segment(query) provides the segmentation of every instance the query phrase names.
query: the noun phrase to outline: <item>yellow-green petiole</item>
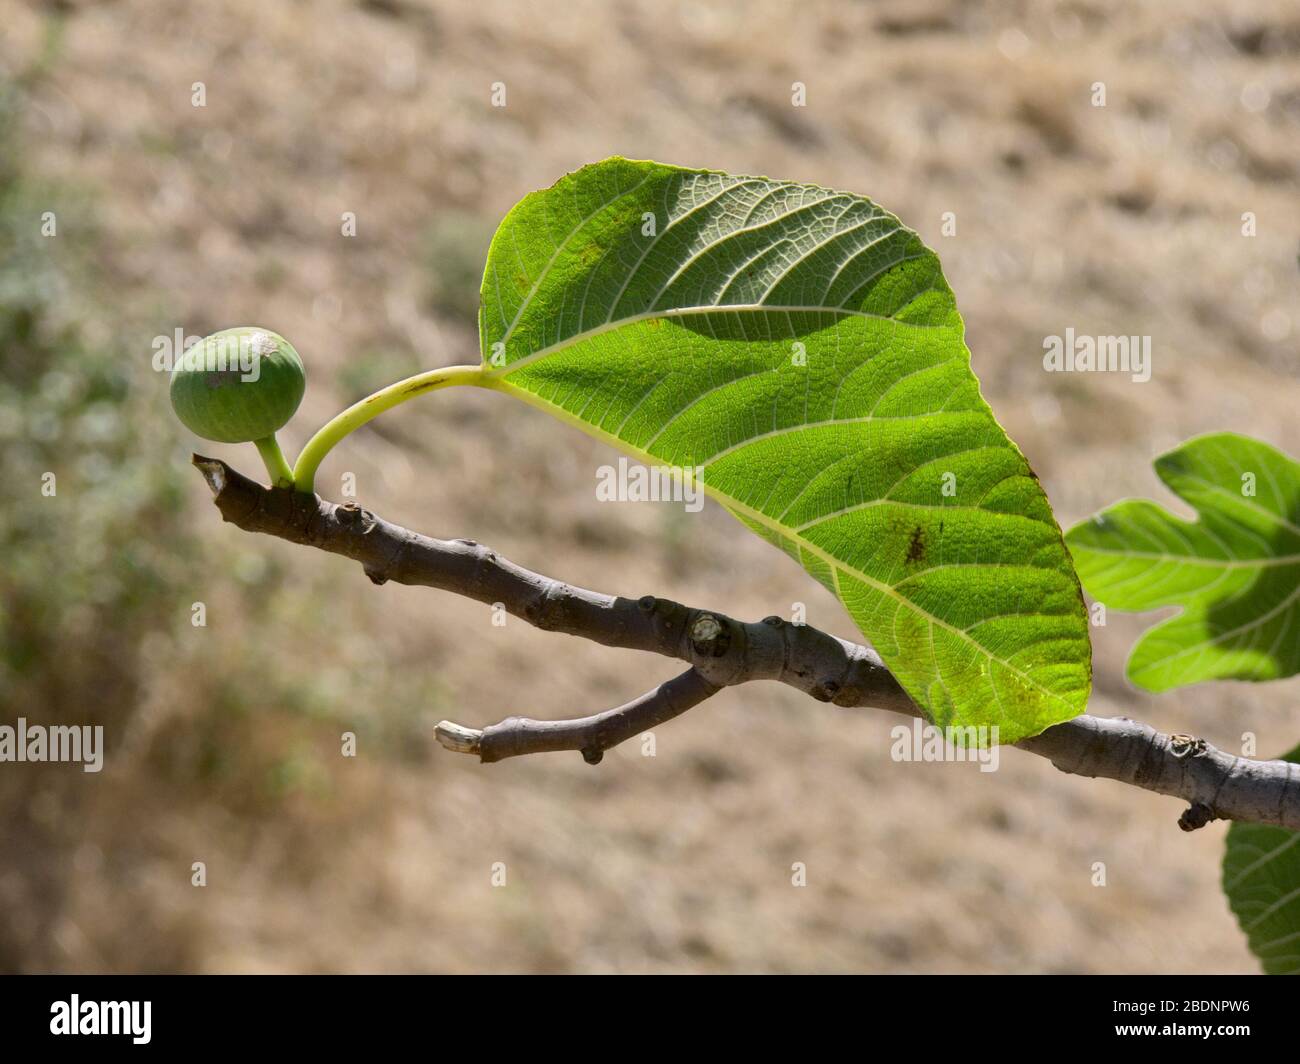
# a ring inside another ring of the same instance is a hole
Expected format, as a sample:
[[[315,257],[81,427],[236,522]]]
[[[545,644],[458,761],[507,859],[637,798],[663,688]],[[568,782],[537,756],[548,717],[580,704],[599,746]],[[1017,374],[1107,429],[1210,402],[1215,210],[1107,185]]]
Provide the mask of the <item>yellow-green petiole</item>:
[[[336,415],[309,440],[299,455],[291,475],[292,483],[298,491],[314,492],[314,478],[319,465],[331,449],[353,431],[383,412],[412,398],[446,387],[461,385],[483,385],[488,382],[483,365],[461,365],[432,370],[397,382],[378,391]]]

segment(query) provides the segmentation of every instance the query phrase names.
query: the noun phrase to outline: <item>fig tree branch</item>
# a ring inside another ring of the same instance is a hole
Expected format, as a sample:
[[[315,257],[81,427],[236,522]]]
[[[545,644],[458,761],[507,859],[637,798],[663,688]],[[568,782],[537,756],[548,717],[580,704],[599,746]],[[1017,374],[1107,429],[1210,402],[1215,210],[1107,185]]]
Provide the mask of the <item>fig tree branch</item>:
[[[267,534],[356,560],[374,584],[392,582],[443,589],[488,604],[501,603],[507,612],[539,628],[581,637],[609,646],[652,652],[687,663],[687,671],[623,706],[570,720],[544,722],[515,716],[481,730],[443,721],[436,737],[448,749],[475,754],[484,762],[544,751],[576,750],[594,764],[604,751],[699,704],[722,688],[756,680],[782,681],[817,700],[845,707],[870,707],[918,717],[921,712],[872,649],[775,616],[759,622],[741,622],[716,611],[694,608],[651,595],[630,599],[587,590],[529,571],[470,539],[437,540],[397,526],[352,503],[338,505],[306,492],[265,488],[217,460],[195,455],[193,461],[207,482],[223,519],[245,531]],[[1300,766],[1282,761],[1256,761],[1224,753],[1192,735],[1167,735],[1133,720],[1082,715],[1014,745],[1049,760],[1064,773],[1113,780],[1189,802],[1178,824],[1191,831],[1217,818],[1262,823],[1300,830]]]
[[[515,756],[540,752],[578,750],[589,764],[599,764],[604,751],[692,708],[720,690],[696,669],[692,668],[625,705],[587,717],[550,721],[512,716],[484,729],[473,729],[448,721],[441,722],[436,729],[437,738],[447,749],[478,755],[482,762],[492,762]]]

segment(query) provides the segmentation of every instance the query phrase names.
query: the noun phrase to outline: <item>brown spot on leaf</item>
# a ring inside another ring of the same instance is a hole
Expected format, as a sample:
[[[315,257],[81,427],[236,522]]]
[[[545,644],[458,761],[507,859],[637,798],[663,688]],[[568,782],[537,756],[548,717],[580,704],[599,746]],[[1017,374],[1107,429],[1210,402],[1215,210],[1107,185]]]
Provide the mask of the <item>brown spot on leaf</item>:
[[[926,552],[924,530],[918,525],[912,530],[907,555],[907,563],[918,563],[924,560]]]

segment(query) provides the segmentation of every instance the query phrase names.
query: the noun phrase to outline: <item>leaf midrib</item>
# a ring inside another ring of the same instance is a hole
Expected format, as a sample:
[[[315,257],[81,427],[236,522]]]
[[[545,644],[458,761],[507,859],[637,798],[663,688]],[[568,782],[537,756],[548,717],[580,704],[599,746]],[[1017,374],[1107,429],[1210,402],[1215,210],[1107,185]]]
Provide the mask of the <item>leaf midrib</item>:
[[[896,326],[921,329],[943,329],[952,327],[947,324],[932,324],[904,321],[892,316],[876,314],[844,307],[796,305],[754,304],[712,304],[697,306],[652,310],[610,321],[572,335],[529,354],[502,367],[491,367],[486,352],[482,352],[488,378],[500,379],[547,356],[562,351],[575,344],[641,321],[706,314],[751,313],[800,313],[842,315],[889,322]]]

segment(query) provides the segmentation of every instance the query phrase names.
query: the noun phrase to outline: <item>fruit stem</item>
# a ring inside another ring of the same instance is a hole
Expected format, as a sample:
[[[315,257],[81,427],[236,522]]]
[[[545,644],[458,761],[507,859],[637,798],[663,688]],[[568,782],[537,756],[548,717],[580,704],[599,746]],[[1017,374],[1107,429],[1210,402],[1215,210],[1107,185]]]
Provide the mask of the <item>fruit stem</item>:
[[[261,456],[274,486],[280,488],[292,488],[295,482],[293,473],[274,434],[253,441]]]
[[[381,413],[410,399],[445,387],[485,383],[483,365],[460,365],[428,371],[399,381],[376,392],[341,412],[320,429],[306,444],[297,459],[292,475],[294,485],[300,491],[313,493],[315,474],[321,462],[331,449],[350,433]]]

